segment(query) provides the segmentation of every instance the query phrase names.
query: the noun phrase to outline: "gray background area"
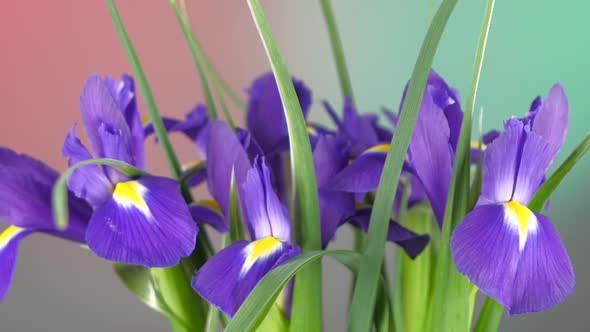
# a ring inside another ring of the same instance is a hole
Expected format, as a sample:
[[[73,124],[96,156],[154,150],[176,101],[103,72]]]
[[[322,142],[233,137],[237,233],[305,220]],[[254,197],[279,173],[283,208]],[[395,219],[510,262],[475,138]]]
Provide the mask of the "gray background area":
[[[45,2],[1,1],[0,6],[0,93],[1,99],[0,144],[38,157],[58,169],[64,169],[66,163],[58,154],[66,132],[79,117],[77,106],[79,93],[84,77],[92,72],[114,75],[130,71],[102,1],[61,1]],[[477,103],[485,112],[484,129],[498,128],[506,117],[525,113],[533,96],[546,93],[553,82],[562,81],[570,98],[571,128],[564,150],[556,162],[561,162],[590,128],[588,89],[590,46],[588,39],[590,1],[522,1],[498,1],[490,37]],[[22,243],[16,275],[10,294],[0,306],[0,331],[164,331],[168,329],[165,319],[136,301],[118,281],[112,272],[110,265],[75,245],[42,235],[35,235]],[[404,84],[409,76],[436,1],[338,1],[332,0],[341,30],[357,99],[362,111],[378,111],[382,107],[397,108]],[[167,115],[180,117],[197,101],[202,101],[196,73],[178,27],[166,1],[119,1],[121,12],[144,64],[161,111]],[[588,307],[590,272],[588,260],[590,225],[588,221],[590,160],[584,160],[554,195],[549,215],[555,223],[574,263],[577,279],[576,292],[563,304],[542,314],[503,319],[501,331],[586,331],[590,311]],[[327,98],[338,108],[341,104],[335,70],[318,1],[268,1],[262,1],[289,69],[308,84],[314,91],[313,118],[321,122],[320,101]],[[197,34],[214,62],[236,91],[244,91],[254,77],[269,68],[245,1],[188,0]],[[449,23],[435,61],[435,68],[464,95],[469,83],[475,45],[485,1],[460,1]],[[350,280],[347,270],[331,260],[325,260],[324,279],[325,331],[344,331]],[[148,157],[151,172],[166,174],[165,163],[157,147],[149,142]],[[196,155],[191,145],[174,136],[182,161],[190,161]],[[350,230],[343,227],[333,248],[349,248],[351,241]],[[196,192],[203,198],[204,190]]]

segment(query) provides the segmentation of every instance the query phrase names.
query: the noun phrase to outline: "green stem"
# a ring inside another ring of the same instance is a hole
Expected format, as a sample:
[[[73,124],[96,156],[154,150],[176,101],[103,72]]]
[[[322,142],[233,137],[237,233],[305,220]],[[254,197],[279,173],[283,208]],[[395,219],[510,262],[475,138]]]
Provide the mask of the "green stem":
[[[395,264],[394,287],[394,296],[393,301],[394,317],[396,325],[395,327],[396,331],[405,331],[405,321],[403,316],[404,306],[403,302],[404,292],[402,281],[403,269],[403,256],[404,254],[402,248],[395,248]],[[407,217],[407,207],[409,196],[409,186],[411,179],[411,175],[407,175],[403,188],[398,219],[400,225],[405,226]]]
[[[351,97],[354,105],[354,100],[351,82],[348,70],[346,65],[342,43],[337,28],[331,5],[330,0],[321,0],[321,5],[329,35],[335,63],[337,68],[337,72],[339,77],[340,86],[343,97]]]
[[[212,82],[214,89],[220,86],[225,93],[235,105],[237,107],[243,111],[245,108],[244,102],[236,95],[212,64],[211,64],[200,43],[190,28],[190,21],[184,0],[181,0],[181,6],[180,11],[182,16],[190,30],[196,53],[199,62],[204,67],[206,75]]]
[[[149,115],[153,125],[155,133],[159,141],[159,143],[164,153],[170,170],[173,175],[177,179],[181,177],[182,173],[180,164],[173,150],[161,117],[158,111],[150,88],[147,82],[146,77],[135,50],[125,29],[113,0],[106,0],[109,11],[117,33],[132,67],[137,82],[143,94],[144,100],[148,109]]]
[[[446,307],[445,302],[453,296],[447,296],[447,290],[450,284],[455,285],[466,283],[461,281],[461,277],[454,268],[450,258],[450,239],[453,228],[464,216],[467,211],[469,186],[469,164],[470,142],[473,113],[480,76],[493,12],[494,0],[488,0],[475,55],[475,60],[470,87],[460,133],[459,141],[454,161],[453,172],[446,205],[437,270],[438,274],[433,286],[434,296],[429,310],[432,316],[431,327],[444,328],[445,320],[453,316],[456,311],[448,310],[440,310],[440,308]],[[455,308],[464,314],[463,308]]]
[[[491,298],[487,298],[478,320],[474,328],[473,332],[494,332],[498,331],[501,319],[504,311],[503,307],[492,299]]]
[[[198,72],[202,87],[203,92],[206,102],[208,114],[210,119],[217,119],[217,114],[215,104],[210,90],[207,78],[199,57],[199,51],[200,47],[198,47],[192,31],[187,20],[184,19],[179,10],[174,0],[168,0],[175,14],[180,25],[190,50],[193,61]]]

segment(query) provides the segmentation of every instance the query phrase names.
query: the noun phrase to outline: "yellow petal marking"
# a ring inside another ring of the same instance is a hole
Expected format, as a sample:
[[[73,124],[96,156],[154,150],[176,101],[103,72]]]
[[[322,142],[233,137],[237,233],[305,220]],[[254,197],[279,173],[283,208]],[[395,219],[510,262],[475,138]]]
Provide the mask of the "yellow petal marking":
[[[15,226],[10,226],[4,230],[0,235],[0,250],[4,248],[13,238],[24,230],[23,228]]]
[[[213,210],[221,214],[221,210],[219,205],[216,201],[212,200],[201,200],[197,202],[197,204],[202,205],[208,207]]]
[[[140,210],[145,214],[149,214],[149,209],[143,197],[147,189],[137,181],[128,181],[126,182],[121,182],[116,184],[113,194],[115,201],[124,207],[129,207],[133,206]]]
[[[381,152],[386,153],[389,151],[390,145],[391,144],[379,144],[368,149],[363,152],[364,153]]]
[[[535,232],[537,227],[537,219],[533,212],[531,211],[525,206],[516,201],[508,201],[510,202],[504,203],[505,211],[508,217],[509,222],[511,227],[513,227],[518,231],[519,237],[519,249],[522,251],[524,248],[526,241],[529,232]]]
[[[242,276],[247,273],[250,269],[259,259],[267,257],[271,255],[281,248],[282,242],[271,235],[260,240],[254,241],[247,246],[244,251],[246,256],[246,259],[242,268],[241,273]]]

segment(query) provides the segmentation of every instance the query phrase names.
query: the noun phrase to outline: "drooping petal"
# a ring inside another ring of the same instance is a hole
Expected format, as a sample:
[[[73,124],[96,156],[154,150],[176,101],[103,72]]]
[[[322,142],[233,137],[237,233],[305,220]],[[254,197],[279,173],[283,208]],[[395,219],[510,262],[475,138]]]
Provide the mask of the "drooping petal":
[[[229,209],[229,198],[231,178],[233,172],[235,179],[236,187],[243,182],[250,165],[246,152],[228,125],[221,121],[212,121],[210,124],[210,137],[208,141],[207,154],[207,169],[208,175],[207,182],[209,191],[217,203],[219,204],[224,215],[227,216]]]
[[[409,257],[413,259],[421,253],[428,243],[429,239],[429,235],[419,235],[405,228],[393,220],[390,220],[388,230],[387,241],[393,242],[402,247]],[[353,217],[349,219],[349,222],[367,232],[369,227],[371,208],[364,208],[357,211]]]
[[[555,84],[550,90],[547,96],[539,107],[534,117],[532,125],[532,131],[536,133],[547,141],[549,145],[549,151],[552,156],[551,161],[552,162],[565,141],[566,136],[569,125],[569,110],[567,97],[563,88],[560,84]]]
[[[51,201],[53,186],[58,176],[57,172],[38,160],[22,154],[18,154],[11,150],[4,148],[0,148],[0,220],[9,224],[26,228],[49,230],[54,229]],[[85,230],[90,214],[90,207],[82,200],[69,193],[69,228],[64,232],[60,232],[55,235],[82,242]]]
[[[264,238],[269,236],[273,236],[281,241],[286,242],[290,241],[290,224],[288,211],[272,188],[270,171],[264,158],[255,160],[254,165],[248,172],[245,180],[240,187],[240,196],[239,194],[244,221],[248,228],[251,238],[255,240]]]
[[[363,153],[349,165],[343,169],[324,185],[327,189],[357,193],[364,193],[372,191],[377,188],[386,157],[389,145],[386,144],[382,145],[378,145],[368,150]]]
[[[527,243],[520,258],[512,293],[511,305],[508,309],[510,315],[514,315],[544,311],[561,302],[572,293],[575,282],[575,278],[572,264],[566,250],[553,226],[548,218],[539,214],[535,214],[538,221],[538,230],[527,238]]]
[[[454,159],[452,148],[450,144],[450,135],[449,126],[443,111],[433,103],[433,99],[426,95],[423,99],[414,131],[409,147],[409,157],[415,173],[419,178],[428,197],[435,216],[441,227],[444,216],[447,195],[452,173],[453,157]]]
[[[190,255],[195,245],[197,230],[196,224],[193,220],[188,208],[179,191],[177,182],[170,179],[151,176],[144,176],[136,180],[118,183],[110,200],[104,205],[95,210],[90,221],[86,237],[89,248],[99,256],[108,260],[149,267],[163,267],[175,265],[183,257]]]
[[[90,204],[95,207],[102,205],[107,200],[111,193],[112,185],[105,173],[103,167],[98,165],[88,165],[79,168],[68,178],[68,188],[78,197],[85,200]],[[62,155],[68,157],[68,166],[72,166],[77,163],[85,160],[92,159],[91,154],[76,136],[75,131],[77,126],[74,126],[67,135],[62,148]]]
[[[255,80],[248,91],[250,96],[247,107],[247,127],[261,147],[267,153],[274,153],[279,148],[286,148],[283,143],[288,136],[287,125],[283,110],[280,95],[273,73],[265,73]],[[300,80],[292,79],[293,83],[304,117],[305,117],[311,104],[311,92]]]
[[[231,318],[235,313],[259,281],[272,269],[288,259],[299,254],[299,248],[282,242],[272,237],[267,237],[253,242],[239,241],[222,250],[214,256],[198,271],[192,281],[192,287],[198,294]]]
[[[225,222],[224,216],[223,216],[219,207],[214,201],[200,201],[189,206],[190,211],[193,218],[198,224],[206,224],[211,226],[220,233],[224,233],[228,231],[228,227]]]
[[[511,224],[505,221],[505,208],[501,205],[480,205],[470,212],[454,231],[451,240],[451,249],[453,260],[459,272],[463,274],[485,294],[491,297],[506,307],[510,306],[514,282],[520,255],[520,238],[519,231],[514,229]]]
[[[346,165],[347,159],[347,149],[342,145],[346,144],[340,140],[335,136],[320,136],[313,152],[315,170],[318,187],[322,244],[325,248],[330,240],[332,240],[336,232],[337,228],[355,213],[355,198],[353,193],[323,189],[322,187],[327,183]]]
[[[9,290],[13,277],[16,265],[18,247],[21,239],[33,232],[33,231],[14,226],[10,226],[0,234],[0,302],[5,298]]]
[[[505,131],[500,134],[491,144],[489,144],[483,154],[483,173],[481,194],[479,199],[477,205],[498,203],[510,201],[512,197],[517,174],[517,170],[523,141],[523,125],[521,121],[517,119],[510,119],[505,126]]]
[[[451,239],[451,249],[456,268],[484,293],[502,304],[511,315],[542,311],[551,307],[564,300],[573,290],[575,279],[570,259],[555,230],[547,218],[539,214],[535,214],[519,203],[512,201],[508,203],[493,205],[481,205],[471,212],[455,230]]]
[[[187,185],[190,187],[194,187],[198,186],[207,180],[207,174],[208,174],[206,165],[200,169],[195,173],[190,176],[187,181]],[[183,175],[187,175],[187,172],[189,172],[190,168],[194,166],[197,166],[198,162],[194,162],[182,166],[183,171]]]
[[[110,158],[124,161],[133,165],[138,165],[137,160],[138,156],[134,155],[134,148],[130,129],[118,105],[102,79],[96,75],[92,75],[86,81],[82,90],[80,101],[80,106],[85,129],[88,138],[95,157],[100,158]],[[105,144],[117,144],[114,146],[105,146]],[[102,137],[107,133],[108,137]]]

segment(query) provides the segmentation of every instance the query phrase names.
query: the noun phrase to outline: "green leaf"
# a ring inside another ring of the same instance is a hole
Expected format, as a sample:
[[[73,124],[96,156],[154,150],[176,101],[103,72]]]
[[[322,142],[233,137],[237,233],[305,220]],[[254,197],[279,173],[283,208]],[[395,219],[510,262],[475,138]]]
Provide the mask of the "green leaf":
[[[182,16],[176,4],[175,0],[168,0],[175,14],[180,25],[190,50],[193,61],[195,64],[200,79],[203,92],[206,102],[208,114],[211,119],[217,119],[217,114],[216,109],[207,78],[204,71],[199,54],[200,47],[199,47],[187,20]]]
[[[292,171],[295,197],[295,218],[293,222],[300,224],[301,234],[296,234],[297,239],[304,251],[321,249],[318,197],[316,180],[311,147],[302,111],[289,74],[278,49],[258,0],[248,0],[251,12],[263,42],[275,76],[280,94],[287,123],[289,136]],[[322,314],[322,303],[321,266],[320,262],[314,262],[299,274],[294,288],[292,318],[291,327],[292,331],[303,331],[312,332],[321,330]]]
[[[469,328],[468,323],[471,310],[469,299],[469,283],[465,277],[461,276],[455,268],[450,256],[450,237],[455,226],[461,221],[468,211],[469,197],[469,163],[472,120],[476,97],[493,10],[494,0],[488,0],[480,32],[477,48],[475,54],[475,62],[458,144],[455,157],[452,177],[449,188],[441,238],[441,244],[438,259],[436,275],[433,286],[433,299],[429,308],[430,328],[436,327],[445,330],[463,331]],[[449,310],[440,310],[441,306]]]
[[[238,193],[235,186],[235,176],[232,170],[232,174],[230,184],[229,216],[229,225],[230,223],[229,232],[228,243],[226,243],[226,246],[236,241],[240,240],[245,239],[245,235],[243,227],[243,223],[241,217],[239,208]]]
[[[361,256],[353,251],[343,250],[335,250],[333,251],[310,251],[292,259],[277,267],[266,275],[256,286],[246,300],[241,306],[226,328],[225,332],[247,332],[254,331],[261,323],[268,312],[274,304],[281,291],[289,280],[297,273],[308,264],[312,264],[322,257],[327,255],[336,259],[353,271],[358,270],[358,260]]]
[[[69,215],[68,208],[68,200],[67,181],[74,171],[80,167],[90,165],[104,165],[112,167],[124,174],[130,177],[136,177],[147,174],[146,173],[124,162],[112,159],[104,158],[87,160],[77,163],[62,173],[54,185],[52,193],[52,202],[54,221],[55,224],[58,229],[63,230],[68,226]]]
[[[340,86],[343,97],[351,97],[354,103],[351,80],[346,65],[342,43],[337,29],[335,20],[331,5],[330,0],[321,0],[321,6],[325,21],[329,34],[330,40],[338,75],[339,77]]]
[[[546,203],[551,195],[565,177],[590,149],[590,134],[588,134],[568,157],[559,167],[536,192],[528,206],[532,211],[541,212]]]
[[[126,31],[113,0],[106,0],[107,6],[117,33],[131,65],[137,82],[144,98],[154,130],[167,161],[169,169],[174,177],[178,180],[182,175],[181,168],[168,137],[167,132],[157,108],[149,85],[138,57]]]
[[[219,330],[219,310],[213,306],[211,306],[210,305],[204,332],[218,332]]]
[[[358,332],[364,332],[369,331],[377,292],[377,284],[383,259],[388,223],[395,194],[396,193],[402,166],[415,124],[428,76],[438,44],[447,21],[455,6],[456,0],[443,1],[428,30],[411,77],[406,100],[403,106],[399,123],[396,129],[385,163],[377,191],[375,203],[372,211],[369,228],[367,244],[361,264],[357,281],[355,285],[349,319],[349,331]]]
[[[159,312],[176,321],[185,328],[187,328],[186,323],[176,314],[172,310],[162,297],[152,276],[151,270],[145,267],[128,265],[118,263],[114,263],[113,266],[114,270],[125,286],[145,304],[152,309]]]

